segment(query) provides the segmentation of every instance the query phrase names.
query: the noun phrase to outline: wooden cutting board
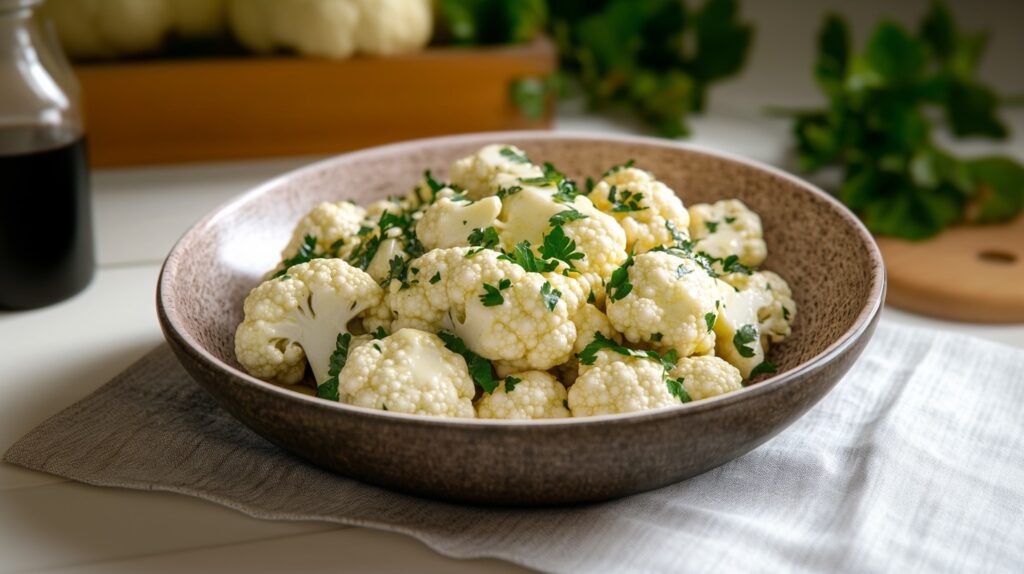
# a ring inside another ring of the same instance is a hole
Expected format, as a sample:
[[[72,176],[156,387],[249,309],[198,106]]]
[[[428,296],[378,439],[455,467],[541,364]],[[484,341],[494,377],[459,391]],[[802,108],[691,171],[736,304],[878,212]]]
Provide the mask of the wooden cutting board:
[[[976,322],[1003,323],[1024,322],[1024,215],[1009,224],[955,227],[929,240],[916,242],[880,237],[878,241],[886,264],[888,279],[887,303],[911,311],[948,319]]]

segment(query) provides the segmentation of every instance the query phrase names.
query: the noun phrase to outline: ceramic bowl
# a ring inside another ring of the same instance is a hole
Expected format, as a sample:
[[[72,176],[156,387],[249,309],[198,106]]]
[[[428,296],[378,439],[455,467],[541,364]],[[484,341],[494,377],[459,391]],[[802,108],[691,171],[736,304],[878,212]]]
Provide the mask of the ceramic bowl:
[[[856,217],[827,194],[786,173],[758,163],[695,147],[656,139],[511,131],[436,138],[389,145],[334,157],[273,179],[206,216],[183,236],[166,259],[158,285],[158,315],[167,340],[189,373],[231,414],[271,442],[314,463],[365,482],[421,496],[481,504],[536,506],[605,500],[664,486],[699,474],[750,451],[788,426],[828,393],[858,357],[873,332],[884,299],[885,275],[878,247]],[[792,286],[800,312],[791,337],[773,349],[770,358],[781,367],[776,375],[732,394],[660,410],[587,418],[521,422],[439,418],[363,409],[295,393],[246,375],[233,356],[233,334],[242,317],[242,300],[267,270],[274,267],[296,221],[319,201],[347,198],[361,203],[410,190],[427,167],[444,177],[452,161],[496,141],[520,146],[532,157],[547,160],[581,181],[631,157],[679,193],[687,204],[736,197],[761,215],[770,255],[763,267],[782,273]]]

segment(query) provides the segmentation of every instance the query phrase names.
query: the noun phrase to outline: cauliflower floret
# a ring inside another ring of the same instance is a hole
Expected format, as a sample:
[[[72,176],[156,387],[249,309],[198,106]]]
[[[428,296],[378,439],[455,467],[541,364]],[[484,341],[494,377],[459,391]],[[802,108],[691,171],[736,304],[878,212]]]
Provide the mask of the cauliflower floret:
[[[696,204],[689,207],[691,238],[696,241],[695,250],[703,252],[715,258],[723,259],[731,255],[737,255],[740,263],[751,268],[760,265],[767,256],[767,248],[763,238],[762,226],[759,216],[748,208],[739,199],[720,200],[713,204]]]
[[[355,30],[355,40],[360,53],[377,56],[383,56],[415,51],[426,46],[431,37],[433,20],[431,0],[355,0],[360,6],[361,18]]]
[[[625,269],[608,283],[607,315],[612,325],[631,342],[648,344],[662,352],[675,348],[682,356],[708,353],[714,348],[716,335],[709,325],[709,320],[716,312],[716,301],[720,298],[715,280],[694,260],[667,252],[653,251],[639,255],[627,261],[620,269]]]
[[[357,234],[366,215],[366,211],[353,203],[346,201],[324,202],[319,204],[306,214],[295,227],[289,242],[282,252],[282,260],[286,260],[295,256],[304,244],[306,235],[316,238],[316,253],[327,253],[347,254],[358,242]]]
[[[426,208],[416,227],[417,235],[426,250],[470,245],[467,237],[475,230],[492,227],[502,208],[501,200],[496,197],[487,197],[474,202],[451,196],[453,192],[449,189],[441,192],[449,191]]]
[[[750,274],[733,273],[721,278],[739,291],[756,291],[764,297],[758,304],[757,313],[763,344],[767,347],[769,343],[779,343],[791,334],[791,326],[796,317],[797,309],[790,287],[782,277],[772,271],[756,271]]]
[[[526,273],[517,279],[500,278],[495,283],[477,282],[476,290],[465,302],[465,320],[456,322],[454,329],[472,351],[490,360],[500,360],[513,370],[546,370],[567,361],[571,355],[576,336],[575,326],[570,317],[566,302],[561,299],[561,295],[540,273]]]
[[[714,324],[715,342],[715,354],[739,369],[744,379],[749,378],[752,371],[765,360],[765,349],[762,343],[760,324],[758,318],[758,310],[769,301],[764,293],[756,288],[738,291],[730,285],[720,280],[716,280],[719,292],[719,306]]]
[[[681,200],[672,189],[654,178],[649,172],[631,166],[613,170],[597,183],[588,196],[596,208],[613,216],[624,230],[627,240],[626,249],[640,254],[659,246],[672,245],[674,237],[668,223],[672,223],[684,239],[689,223],[690,217]]]
[[[244,303],[244,320],[237,328],[235,338],[235,354],[240,364],[253,376],[279,383],[296,384],[303,376],[307,359],[318,385],[328,379],[330,357],[335,349],[337,335],[348,331],[348,324],[367,309],[380,305],[384,292],[369,275],[339,259],[316,259],[309,262],[291,267],[287,275],[265,281],[250,292]]]
[[[593,365],[580,365],[580,374],[568,391],[568,404],[573,416],[578,417],[632,412],[681,404],[680,399],[671,393],[665,379],[664,367],[657,361],[645,358],[624,356],[609,350],[599,350]]]
[[[441,339],[436,335],[413,329],[402,329],[382,339],[350,350],[347,361],[339,376],[339,392],[342,402],[363,407],[413,414],[470,418],[475,417],[472,399],[475,393],[475,387],[463,358],[447,349]]]
[[[721,358],[710,355],[680,358],[668,377],[675,379],[682,379],[683,388],[692,400],[699,400],[716,396],[738,390],[742,388],[742,376],[738,369]]]
[[[554,368],[553,372],[564,385],[571,386],[579,375],[579,365],[576,355],[584,350],[595,338],[596,333],[600,333],[608,339],[621,344],[622,340],[621,334],[614,329],[607,317],[598,307],[592,304],[586,304],[572,316],[573,321],[576,326],[577,336],[573,349],[573,354],[568,361]]]
[[[501,419],[529,419],[562,418],[572,416],[566,406],[567,395],[565,387],[549,374],[541,371],[533,370],[509,374],[492,393],[483,395],[476,404],[478,418]]]
[[[582,274],[592,274],[605,280],[626,258],[626,233],[614,218],[595,208],[591,201],[584,196],[577,196],[572,203],[564,203],[554,199],[555,188],[524,185],[521,190],[505,197],[496,227],[504,250],[511,250],[515,244],[525,240],[535,247],[542,245],[544,236],[552,231],[555,223],[559,224],[568,239],[575,242],[576,249],[585,256],[574,262],[576,269]]]
[[[515,146],[500,144],[494,144],[483,147],[474,154],[455,161],[451,167],[451,182],[465,189],[470,199],[477,199],[496,194],[501,187],[508,188],[519,184],[521,179],[537,178],[544,175],[541,168],[531,163],[524,152]]]

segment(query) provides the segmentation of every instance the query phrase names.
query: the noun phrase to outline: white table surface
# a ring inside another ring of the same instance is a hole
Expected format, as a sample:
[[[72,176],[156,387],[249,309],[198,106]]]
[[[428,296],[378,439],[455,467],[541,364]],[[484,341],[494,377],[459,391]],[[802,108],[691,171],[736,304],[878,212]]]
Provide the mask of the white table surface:
[[[442,557],[408,536],[320,523],[293,523],[256,520],[217,505],[178,495],[92,487],[0,463],[0,572],[278,572],[282,571],[385,572],[524,572],[523,568],[495,560],[460,561]],[[155,314],[154,291],[161,261],[180,234],[205,213],[261,181],[316,159],[304,158],[99,171],[92,177],[99,266],[95,280],[81,295],[36,312],[0,313],[0,340],[3,350],[0,383],[0,452],[45,419],[93,391],[162,341]],[[744,4],[759,22],[760,48],[743,76],[715,91],[711,115],[694,122],[694,142],[786,166],[787,122],[765,118],[758,110],[766,103],[796,105],[814,101],[807,71],[810,67],[809,43],[825,6],[801,0],[801,10],[779,10],[780,1]],[[1024,325],[998,326],[944,322],[886,308],[882,319],[960,332],[1024,348]],[[1022,91],[1020,74],[999,74],[999,70],[1016,70],[1021,37],[1006,28],[995,37],[993,62],[983,75],[1003,80],[1004,90]],[[631,122],[587,116],[578,106],[566,105],[560,111],[557,130],[629,132],[637,128]],[[854,20],[863,28],[879,14],[899,7],[897,16],[907,21],[925,2],[877,3]],[[1015,127],[1016,137],[997,149],[1024,160],[1024,110],[1004,114]],[[979,5],[985,10],[969,12],[958,2],[967,19],[1000,23],[981,12],[1020,9],[1021,4]],[[793,35],[794,18],[803,32],[800,39]],[[765,75],[780,81],[765,83]],[[971,151],[988,149],[972,144]]]

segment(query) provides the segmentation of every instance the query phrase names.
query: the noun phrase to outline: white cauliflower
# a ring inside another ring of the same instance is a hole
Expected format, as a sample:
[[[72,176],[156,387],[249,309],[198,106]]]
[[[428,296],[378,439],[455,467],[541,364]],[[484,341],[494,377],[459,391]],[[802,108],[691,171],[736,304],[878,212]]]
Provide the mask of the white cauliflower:
[[[719,307],[714,325],[715,339],[715,354],[737,367],[745,379],[750,377],[753,370],[765,360],[765,349],[762,341],[758,310],[769,301],[764,293],[757,289],[738,291],[730,285],[720,280],[716,280],[719,292]]]
[[[721,358],[709,355],[680,358],[675,367],[669,372],[669,377],[676,380],[682,379],[682,385],[690,399],[697,401],[742,389],[742,376],[738,369]]]
[[[541,168],[531,163],[523,151],[515,146],[503,144],[493,144],[482,148],[472,155],[456,160],[452,165],[450,178],[452,183],[464,189],[471,199],[478,199],[496,194],[500,188],[509,188],[521,184],[520,180],[540,177],[544,175]]]
[[[696,204],[689,207],[690,223],[690,236],[695,242],[694,249],[715,258],[724,259],[732,255],[736,255],[742,265],[752,268],[761,264],[767,256],[767,248],[763,238],[761,221],[758,215],[737,199],[728,199],[709,204]]]
[[[465,320],[456,322],[454,329],[472,351],[490,360],[500,360],[511,370],[546,370],[567,361],[571,355],[576,336],[575,326],[570,317],[566,302],[561,299],[561,293],[541,274],[532,272],[521,275],[518,279],[500,278],[495,283],[477,282],[475,291],[465,302]]]
[[[552,376],[542,371],[531,371],[512,373],[504,378],[494,392],[483,394],[476,404],[478,418],[499,419],[528,419],[561,418],[572,416],[566,405],[567,395],[565,387]]]
[[[329,379],[329,363],[339,334],[348,332],[348,324],[366,310],[380,305],[384,292],[369,275],[339,259],[316,259],[309,262],[291,267],[286,275],[265,281],[250,292],[244,303],[244,320],[237,328],[235,336],[235,354],[240,364],[253,376],[284,384],[294,384],[302,379],[308,361],[318,385]]]
[[[431,0],[232,0],[229,7],[229,21],[236,39],[245,47],[258,53],[267,53],[279,48],[292,49],[303,55],[336,58],[347,58],[357,52],[372,55],[385,55],[418,50],[426,45],[432,32]]]
[[[636,253],[643,253],[656,247],[672,245],[674,240],[672,230],[668,224],[672,224],[684,239],[689,225],[690,217],[681,200],[672,189],[656,179],[648,172],[632,167],[614,168],[597,183],[588,195],[596,208],[614,217],[625,231],[627,241],[626,248]]]
[[[595,335],[599,333],[608,339],[618,343],[622,343],[622,335],[614,329],[604,312],[592,304],[584,304],[577,312],[572,315],[573,321],[576,327],[577,336],[573,349],[573,354],[567,362],[554,368],[554,373],[561,382],[568,386],[573,384],[578,376],[578,362],[576,355],[584,350],[595,339]]]
[[[435,202],[426,207],[416,226],[417,235],[426,250],[470,245],[468,239],[473,230],[489,228],[493,225],[501,211],[502,203],[498,197],[486,197],[474,202],[453,195],[450,188],[441,192]]]
[[[631,342],[647,344],[654,348],[664,351],[675,349],[683,356],[709,353],[715,346],[716,335],[709,325],[716,312],[716,302],[720,297],[715,281],[705,270],[692,259],[661,251],[651,251],[636,256],[625,263],[607,285],[607,315],[612,325]]]
[[[623,413],[664,407],[681,404],[681,400],[670,392],[666,379],[663,364],[652,359],[620,355],[612,350],[599,350],[593,364],[581,364],[578,378],[568,391],[568,405],[574,417]]]
[[[42,9],[42,13],[54,22],[63,50],[72,58],[102,58],[151,52],[160,48],[173,25],[172,9],[167,0],[47,0]]]
[[[757,307],[757,316],[763,343],[766,347],[770,343],[779,343],[792,333],[792,324],[796,317],[797,309],[790,287],[782,277],[772,271],[756,271],[750,274],[732,273],[721,278],[739,291],[753,291],[761,294],[762,298]]]
[[[306,236],[315,238],[315,253],[333,253],[341,255],[348,253],[359,241],[357,234],[366,215],[366,211],[348,200],[338,202],[322,202],[305,215],[296,226],[288,243],[281,255],[283,261],[296,256],[306,243]]]
[[[423,415],[471,418],[476,416],[472,402],[475,387],[462,357],[446,348],[442,340],[433,334],[413,329],[402,329],[388,336],[350,350],[346,363],[339,376],[339,393],[342,402],[368,408]]]
[[[507,251],[522,241],[527,241],[537,249],[544,245],[544,237],[554,231],[555,224],[559,225],[566,238],[575,243],[575,250],[584,255],[574,262],[575,267],[581,274],[591,274],[596,278],[607,280],[611,274],[626,258],[626,233],[612,217],[595,208],[586,196],[576,196],[570,204],[554,199],[555,188],[521,184],[519,191],[507,195],[502,202],[502,210],[496,225],[503,248]]]

